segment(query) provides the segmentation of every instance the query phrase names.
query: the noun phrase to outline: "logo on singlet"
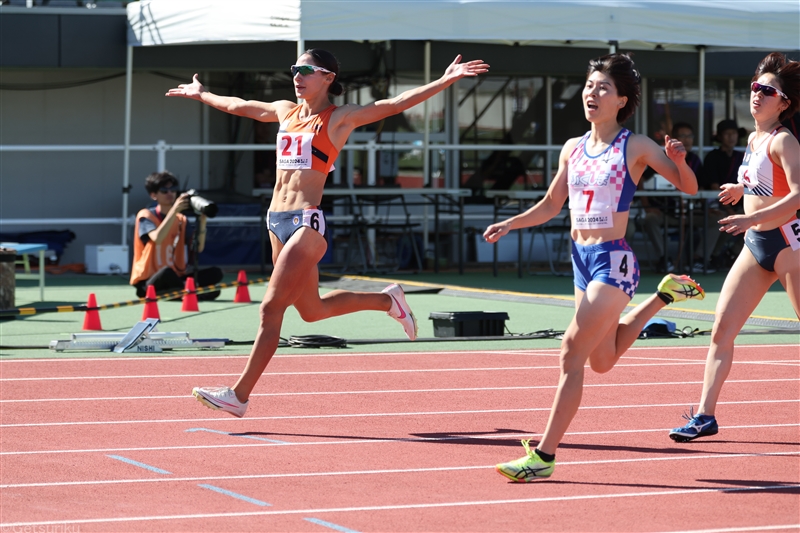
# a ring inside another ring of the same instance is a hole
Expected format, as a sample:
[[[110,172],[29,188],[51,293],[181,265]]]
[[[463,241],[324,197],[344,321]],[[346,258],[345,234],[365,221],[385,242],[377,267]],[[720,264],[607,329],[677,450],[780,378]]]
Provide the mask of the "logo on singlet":
[[[568,183],[572,186],[604,186],[608,184],[610,179],[610,174],[606,173],[584,172],[576,171],[568,174]]]

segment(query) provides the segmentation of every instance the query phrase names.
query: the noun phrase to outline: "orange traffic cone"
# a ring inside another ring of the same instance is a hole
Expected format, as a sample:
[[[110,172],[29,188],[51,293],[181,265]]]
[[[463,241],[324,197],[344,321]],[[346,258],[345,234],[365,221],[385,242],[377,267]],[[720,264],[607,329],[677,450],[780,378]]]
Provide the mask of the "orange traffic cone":
[[[146,301],[142,317],[142,321],[150,318],[160,319],[160,316],[157,303],[156,296],[155,287],[152,285],[148,285],[146,291]]]
[[[234,303],[251,303],[251,299],[249,293],[248,283],[245,271],[241,269],[238,274],[237,282],[237,286],[236,293],[234,299]]]
[[[185,293],[183,297],[181,311],[186,312],[199,312],[198,302],[194,278],[188,277],[186,280],[185,289]]]
[[[94,293],[90,293],[88,299],[86,306],[89,308],[84,317],[83,330],[102,330],[102,328],[98,309],[91,309],[97,307],[96,297]]]

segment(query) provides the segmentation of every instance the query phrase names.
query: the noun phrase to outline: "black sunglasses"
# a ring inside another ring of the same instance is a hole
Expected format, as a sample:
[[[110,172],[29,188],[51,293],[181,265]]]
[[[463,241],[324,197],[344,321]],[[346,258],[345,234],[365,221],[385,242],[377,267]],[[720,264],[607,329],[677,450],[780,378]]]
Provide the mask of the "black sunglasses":
[[[160,187],[157,191],[163,194],[166,194],[170,192],[177,192],[179,188],[177,187],[179,186],[174,186],[170,187]]]
[[[299,72],[303,76],[311,74],[316,71],[320,71],[326,73],[331,73],[331,71],[324,68],[313,65],[292,65],[290,68],[292,76],[296,76]]]
[[[773,96],[780,95],[784,100],[789,100],[788,96],[784,93],[776,88],[769,85],[764,85],[757,82],[751,82],[751,92],[756,93],[761,92],[765,96],[771,97]]]

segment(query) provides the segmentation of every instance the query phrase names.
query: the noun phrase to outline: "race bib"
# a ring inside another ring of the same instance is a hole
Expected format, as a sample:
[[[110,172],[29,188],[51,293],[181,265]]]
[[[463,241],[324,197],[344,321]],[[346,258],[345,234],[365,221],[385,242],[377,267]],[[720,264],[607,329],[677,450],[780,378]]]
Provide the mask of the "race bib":
[[[795,219],[780,227],[782,233],[786,241],[790,246],[793,251],[800,249],[800,220]]]
[[[304,209],[302,215],[302,226],[309,227],[313,230],[324,236],[325,235],[326,227],[325,219],[322,211],[318,209]]]
[[[573,227],[577,229],[597,229],[613,227],[611,192],[607,186],[597,187],[570,188],[570,194],[569,205],[572,215]]]
[[[632,251],[619,250],[609,251],[611,265],[609,277],[615,280],[622,281],[630,281],[633,279],[634,269],[634,257]]]
[[[277,168],[282,169],[312,169],[312,142],[314,134],[310,132],[278,132],[276,147],[277,159]]]

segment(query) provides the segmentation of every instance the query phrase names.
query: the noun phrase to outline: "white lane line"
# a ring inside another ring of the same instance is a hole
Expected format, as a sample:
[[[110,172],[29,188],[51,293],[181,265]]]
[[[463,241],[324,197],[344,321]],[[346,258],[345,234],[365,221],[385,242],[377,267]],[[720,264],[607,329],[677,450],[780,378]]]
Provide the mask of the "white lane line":
[[[249,397],[282,397],[340,395],[430,393],[499,391],[556,389],[557,385],[537,386],[480,387],[462,388],[410,389],[372,390],[320,391],[269,393],[253,393]],[[27,398],[0,400],[0,404],[43,402],[81,401],[118,401],[122,400],[139,401],[159,399],[193,399],[189,393],[180,395],[104,397],[64,398],[41,398],[37,399]],[[692,386],[704,383],[701,381],[681,381],[673,382],[610,383],[584,384],[584,388],[629,387]],[[791,382],[800,380],[800,378],[778,378],[772,379],[726,380],[726,384]]]
[[[532,408],[481,410],[414,412],[382,413],[349,413],[306,415],[293,415],[258,417],[248,417],[247,421],[270,420],[301,420],[347,418],[401,417],[408,416],[431,416],[477,414],[514,413],[545,411],[550,411],[551,407]],[[222,420],[237,421],[232,418],[191,418],[185,419],[128,420],[57,422],[10,424],[0,424],[0,428],[21,428],[67,426],[82,426],[124,424],[175,423],[218,422]],[[582,406],[581,410],[660,408],[665,407],[686,407],[686,402],[680,403],[589,406]],[[800,399],[792,399],[735,401],[727,402],[718,402],[718,405],[769,404],[792,403],[799,403]]]
[[[741,527],[721,528],[697,530],[682,530],[678,533],[732,533],[756,531],[796,530],[800,530],[800,523],[796,524],[773,525],[765,526],[747,526]],[[672,531],[670,532],[662,532],[665,533],[677,533]]]
[[[384,505],[376,506],[300,509],[223,513],[215,513],[172,515],[156,515],[132,517],[114,517],[85,519],[75,518],[52,521],[5,523],[0,523],[0,528],[8,528],[73,524],[86,524],[173,520],[244,517],[253,516],[267,516],[355,512],[370,512],[396,510],[427,509],[497,505],[516,505],[530,503],[559,502],[630,498],[685,495],[683,494],[732,493],[747,491],[764,491],[800,488],[800,485],[788,485],[780,484],[767,486],[729,487],[701,488],[689,489],[585,495],[495,500],[460,501],[450,502]]]
[[[313,371],[307,372],[269,372],[268,376],[294,376],[327,375],[378,374],[430,373],[439,372],[476,372],[499,371],[546,370],[559,369],[559,365],[548,365],[544,366],[490,367],[442,368],[423,369],[419,368],[380,370]],[[234,376],[238,377],[240,373],[213,373],[209,374],[172,374],[93,376],[67,376],[45,377],[1,378],[0,382],[11,382],[34,381],[40,382],[49,381],[90,380],[94,381],[106,379],[127,379],[164,378],[173,379],[193,377],[227,377]],[[630,364],[617,364],[614,368],[627,367],[680,366],[685,364],[704,365],[705,361],[696,360],[677,363]]]
[[[23,451],[10,451],[0,452],[0,455],[12,455],[16,456],[29,455],[93,453],[125,452],[176,451],[211,449],[256,448],[279,446],[321,446],[363,444],[384,443],[406,443],[439,442],[471,440],[489,440],[530,438],[541,437],[542,433],[491,433],[480,435],[455,435],[444,437],[373,438],[341,440],[310,441],[273,443],[248,443],[142,447],[134,447],[91,449],[47,450]],[[724,430],[751,429],[767,429],[800,427],[800,422],[789,424],[773,424],[725,426]],[[672,428],[657,428],[655,429],[641,429],[615,430],[614,434],[667,433]],[[566,436],[609,435],[608,430],[598,431],[566,432]],[[792,455],[800,452],[787,452]]]
[[[276,354],[273,359],[311,358],[328,357],[338,358],[345,357],[414,356],[458,355],[505,354],[556,355],[560,352],[558,348],[523,349],[507,350],[489,349],[475,350],[429,351],[369,352],[344,353],[338,352],[325,352],[293,354]],[[99,353],[93,357],[14,359],[0,361],[0,365],[50,363],[88,362],[97,363],[123,363],[129,361],[138,361],[159,362],[163,361],[218,360],[226,360],[247,359],[248,355],[168,356],[124,357],[107,357]],[[641,351],[648,352],[652,351],[699,350],[708,351],[708,345],[699,345],[673,346],[635,346],[628,349],[626,353]],[[793,345],[787,344],[753,344],[739,346],[740,349],[786,348]]]
[[[377,357],[396,356],[477,355],[483,355],[488,353],[544,355],[559,354],[559,348],[550,348],[548,349],[528,349],[500,350],[496,349],[451,351],[408,351],[386,352],[357,352],[353,353],[327,352],[302,353],[298,354],[276,354],[272,359],[315,358]],[[132,361],[146,361],[150,362],[196,360],[202,361],[211,360],[226,360],[247,359],[249,355],[191,356],[159,356],[155,355],[142,357],[108,356],[98,352],[96,357],[13,359],[0,361],[0,367],[4,364],[23,363],[101,362],[110,363]]]
[[[338,375],[365,374],[387,374],[410,373],[441,372],[501,371],[522,370],[541,370],[558,369],[559,365],[538,365],[536,366],[499,367],[434,368],[420,369],[356,370],[333,371],[289,372],[269,372],[270,376]],[[38,377],[0,378],[0,382],[45,381],[121,379],[166,378],[172,379],[194,377],[222,377],[239,376],[239,373],[208,373],[206,374],[171,374],[127,375],[65,376]],[[640,363],[617,363],[614,368],[633,368],[663,366],[704,365],[706,360],[688,359],[663,359],[642,357],[643,360],[658,362],[644,364]],[[789,360],[750,361],[742,360],[735,360],[734,364],[760,365],[765,364],[783,364],[796,365],[800,364],[800,360]]]

